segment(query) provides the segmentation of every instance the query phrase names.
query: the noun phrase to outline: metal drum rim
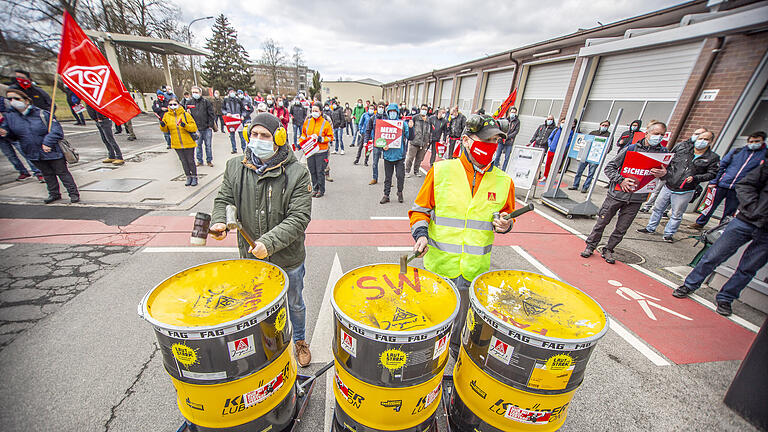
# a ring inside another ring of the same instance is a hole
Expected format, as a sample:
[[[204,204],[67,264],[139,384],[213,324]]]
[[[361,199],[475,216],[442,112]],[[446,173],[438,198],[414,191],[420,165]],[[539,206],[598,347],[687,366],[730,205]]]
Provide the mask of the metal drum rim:
[[[360,269],[377,265],[392,265],[396,266],[398,264],[386,263],[375,263],[356,267],[344,273],[334,285],[330,300],[334,313],[338,314],[349,322],[353,323],[363,329],[372,333],[387,336],[401,337],[421,334],[440,329],[447,325],[452,324],[458,314],[461,302],[461,298],[459,293],[453,282],[429,270],[420,268],[418,269],[427,271],[446,282],[451,288],[456,298],[456,306],[448,319],[430,327],[416,331],[401,331],[403,332],[385,330],[373,327],[353,319],[343,312],[335,300],[335,289],[340,280],[348,274]],[[421,341],[412,341],[416,343]]]
[[[610,322],[608,317],[602,306],[589,295],[570,284],[566,282],[537,273],[523,270],[507,269],[498,269],[484,272],[474,278],[469,288],[469,294],[470,306],[476,309],[480,309],[485,314],[480,314],[480,318],[487,322],[488,320],[482,315],[487,315],[487,317],[502,328],[529,336],[533,340],[548,342],[559,342],[569,344],[575,344],[592,342],[596,342],[603,337],[609,328]],[[567,339],[544,336],[538,333],[532,332],[512,326],[497,318],[483,305],[480,302],[475,293],[475,284],[481,277],[487,274],[501,271],[511,271],[536,275],[553,282],[564,284],[581,293],[594,303],[602,313],[605,318],[605,324],[599,333],[586,338],[576,339]]]
[[[272,263],[259,260],[252,260],[261,262],[272,266],[276,268],[282,273],[285,282],[283,288],[279,294],[275,299],[258,310],[237,319],[210,326],[202,326],[186,327],[173,325],[162,322],[152,317],[147,308],[147,303],[150,296],[156,289],[175,276],[181,273],[200,267],[212,264],[235,261],[251,260],[250,258],[239,258],[235,259],[228,259],[218,260],[192,266],[184,269],[166,278],[148,291],[144,296],[139,304],[139,308],[138,313],[140,317],[157,327],[168,330],[190,332],[209,330],[214,330],[233,327],[239,323],[253,318],[276,305],[286,296],[289,288],[289,281],[286,271],[280,267]]]

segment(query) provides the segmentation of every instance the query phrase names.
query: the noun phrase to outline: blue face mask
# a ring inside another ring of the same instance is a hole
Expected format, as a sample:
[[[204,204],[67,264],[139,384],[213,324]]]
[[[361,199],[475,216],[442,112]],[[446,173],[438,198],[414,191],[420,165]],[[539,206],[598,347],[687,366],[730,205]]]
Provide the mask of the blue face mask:
[[[660,144],[663,138],[663,135],[649,135],[647,138],[648,143],[653,146],[656,146]]]
[[[397,112],[395,111],[392,111],[388,112],[388,118],[391,120],[396,120],[398,116]]]
[[[275,153],[274,149],[273,142],[269,140],[251,139],[247,145],[247,146],[253,154],[262,160],[268,159],[270,157]]]
[[[757,143],[748,143],[747,146],[749,150],[759,150],[763,145],[762,141]]]
[[[192,97],[197,100],[198,99],[200,99],[201,95],[198,93],[194,93],[193,92]]]

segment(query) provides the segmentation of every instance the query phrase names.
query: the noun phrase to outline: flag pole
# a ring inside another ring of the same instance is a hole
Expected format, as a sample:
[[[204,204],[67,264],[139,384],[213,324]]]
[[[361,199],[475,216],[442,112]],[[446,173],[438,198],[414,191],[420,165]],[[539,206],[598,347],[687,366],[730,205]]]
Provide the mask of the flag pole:
[[[52,92],[51,99],[51,106],[49,114],[48,129],[48,133],[50,133],[53,117],[55,103],[55,99],[57,87],[58,78],[59,74],[58,72],[60,59],[61,49],[61,45],[63,41],[63,22],[62,25],[62,42],[60,42],[60,50],[57,56],[56,68],[54,74],[54,79]]]

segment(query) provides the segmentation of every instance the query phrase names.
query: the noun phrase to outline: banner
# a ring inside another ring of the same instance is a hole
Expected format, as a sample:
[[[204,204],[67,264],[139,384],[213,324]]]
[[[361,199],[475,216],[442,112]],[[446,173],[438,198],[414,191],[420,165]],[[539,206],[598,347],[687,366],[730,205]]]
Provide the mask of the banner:
[[[300,148],[304,153],[307,158],[319,152],[319,144],[315,138],[311,136],[309,136],[299,143]]]
[[[651,153],[632,151],[628,151],[625,156],[624,162],[619,173],[622,177],[635,179],[638,185],[633,193],[648,193],[653,192],[658,184],[658,179],[654,177],[650,170],[654,168],[660,168],[668,165],[674,155],[673,153]],[[620,191],[621,189],[620,184],[616,184],[615,190]]]
[[[505,100],[497,109],[492,116],[495,119],[505,116],[507,112],[514,104],[516,100],[517,92],[517,88],[515,88]]]
[[[242,130],[242,121],[239,115],[223,115],[224,124],[228,132],[233,133]]]
[[[399,148],[402,146],[403,124],[403,120],[398,120],[378,119],[375,124],[374,145],[380,148],[387,147],[391,149],[394,148]]]
[[[509,174],[517,188],[529,190],[533,187],[534,183],[538,177],[539,166],[544,155],[544,149],[540,148],[521,146],[515,146],[513,147]]]
[[[123,124],[142,112],[138,106],[103,55],[74,20],[69,13],[65,11],[62,32],[61,47],[58,58],[57,73],[61,76],[62,80],[79,98],[99,112],[112,120],[117,124]]]
[[[716,192],[716,184],[709,184],[707,187],[706,194],[704,198],[700,204],[697,209],[698,212],[704,214],[709,214],[712,210],[713,205]]]
[[[599,164],[603,155],[608,147],[608,137],[595,136],[592,142],[588,153],[586,158],[586,162],[592,164]]]

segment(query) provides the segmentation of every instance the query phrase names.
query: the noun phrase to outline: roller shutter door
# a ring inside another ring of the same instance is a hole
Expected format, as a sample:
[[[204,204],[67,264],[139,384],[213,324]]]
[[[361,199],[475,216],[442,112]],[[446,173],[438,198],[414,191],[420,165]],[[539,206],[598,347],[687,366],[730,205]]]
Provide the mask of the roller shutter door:
[[[537,128],[546,118],[550,114],[554,115],[557,122],[574,67],[574,62],[570,60],[531,66],[528,72],[523,92],[519,97],[522,101],[519,112],[520,124],[520,131],[516,140],[517,144],[529,142]]]
[[[440,106],[446,108],[450,106],[452,102],[451,97],[452,95],[453,79],[447,79],[441,81]]]
[[[471,112],[477,78],[477,75],[461,77],[457,103],[461,112],[467,115]]]
[[[509,70],[488,73],[488,76],[483,103],[483,107],[487,114],[492,114],[509,95],[515,74],[514,68]]]
[[[434,104],[435,88],[436,83],[434,81],[428,83],[427,92],[427,103],[430,105]]]

